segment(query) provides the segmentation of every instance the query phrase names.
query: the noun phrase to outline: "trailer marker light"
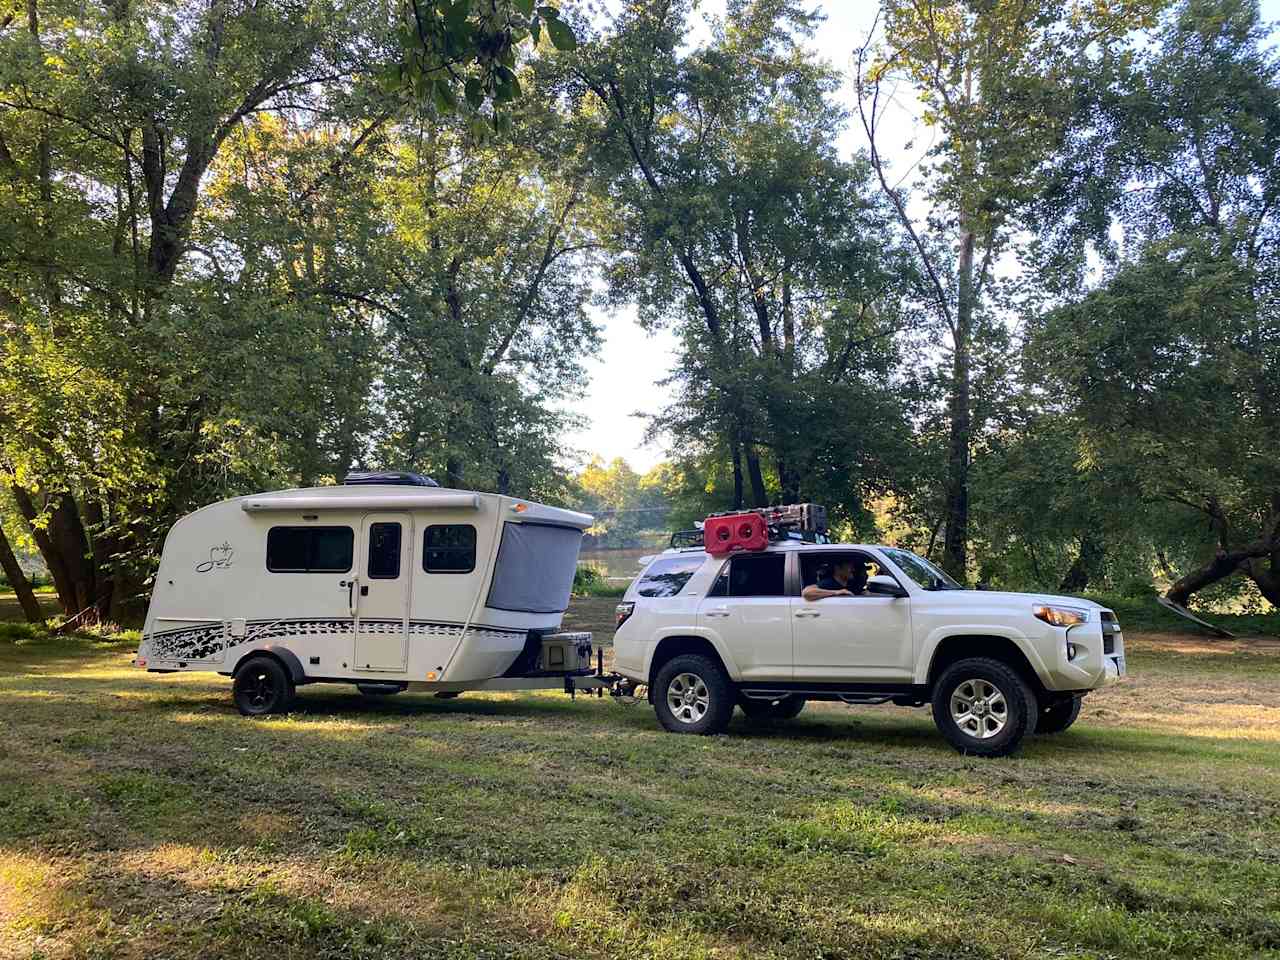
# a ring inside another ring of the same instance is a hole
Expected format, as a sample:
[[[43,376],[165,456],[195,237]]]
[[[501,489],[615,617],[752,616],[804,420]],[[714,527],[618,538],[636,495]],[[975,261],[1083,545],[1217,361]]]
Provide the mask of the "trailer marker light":
[[[433,671],[427,673],[426,679],[429,681],[435,681],[437,678],[437,673]]]
[[[528,505],[525,503],[519,502],[521,503],[516,503],[511,506],[512,512],[521,513],[528,511]]]
[[[136,666],[140,668],[145,668],[147,665],[147,659],[139,657],[135,661]]]

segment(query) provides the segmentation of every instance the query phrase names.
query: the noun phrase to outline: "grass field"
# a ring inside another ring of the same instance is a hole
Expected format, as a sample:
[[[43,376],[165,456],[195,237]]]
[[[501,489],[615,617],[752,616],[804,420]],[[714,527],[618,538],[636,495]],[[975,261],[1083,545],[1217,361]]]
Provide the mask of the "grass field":
[[[669,957],[1280,957],[1280,652],[1274,643],[1214,643],[1187,636],[1129,635],[1131,681],[1090,697],[1079,725],[1062,736],[1032,740],[1015,759],[982,762],[959,757],[941,742],[924,711],[811,705],[796,722],[756,729],[737,716],[727,736],[703,739],[663,734],[647,706],[554,695],[467,695],[451,702],[410,694],[370,703],[344,687],[305,687],[292,715],[249,722],[233,712],[226,681],[213,675],[153,676],[130,669],[131,646],[82,640],[0,642],[0,957]],[[612,600],[576,603],[568,624],[606,632]]]

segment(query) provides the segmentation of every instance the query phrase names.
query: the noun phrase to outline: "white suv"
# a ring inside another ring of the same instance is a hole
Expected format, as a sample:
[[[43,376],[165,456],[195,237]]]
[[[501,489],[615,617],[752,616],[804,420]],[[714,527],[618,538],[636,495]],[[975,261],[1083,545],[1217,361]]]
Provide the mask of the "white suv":
[[[792,718],[811,700],[931,706],[942,736],[963,753],[1000,757],[1013,751],[1028,733],[1061,733],[1077,719],[1083,694],[1126,675],[1123,639],[1114,613],[1088,600],[1044,595],[965,590],[929,561],[906,550],[870,545],[823,545],[784,540],[763,550],[716,558],[699,548],[666,551],[652,559],[618,605],[614,669],[637,685],[646,685],[660,723],[671,732],[707,734],[723,732],[737,704],[749,718]],[[868,580],[864,594],[805,601],[801,591],[843,558],[866,565]]]

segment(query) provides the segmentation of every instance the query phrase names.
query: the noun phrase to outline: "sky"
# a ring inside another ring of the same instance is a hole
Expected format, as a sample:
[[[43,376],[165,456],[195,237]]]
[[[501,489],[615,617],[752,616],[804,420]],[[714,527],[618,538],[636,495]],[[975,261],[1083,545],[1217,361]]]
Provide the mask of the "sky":
[[[666,404],[665,391],[656,384],[674,367],[676,339],[670,331],[647,333],[639,328],[633,308],[613,314],[596,314],[603,340],[599,354],[586,364],[590,382],[582,397],[566,406],[585,423],[565,436],[566,445],[579,453],[578,461],[584,464],[595,454],[608,461],[621,456],[635,469],[644,472],[666,457],[660,444],[644,444],[645,422],[636,412],[655,412]],[[853,53],[872,29],[878,4],[873,0],[824,0],[817,5],[828,17],[810,44],[817,54],[851,76]],[[882,151],[895,171],[906,172],[929,145],[921,136],[913,99],[907,91],[884,118]],[[865,137],[851,126],[839,141],[840,151],[848,157],[865,144]],[[1261,8],[1264,21],[1280,22],[1280,0],[1263,0]],[[701,13],[712,14],[723,12],[723,0],[702,0]],[[847,81],[840,97],[845,104],[853,105],[852,83]],[[909,143],[915,144],[910,152],[903,148]]]

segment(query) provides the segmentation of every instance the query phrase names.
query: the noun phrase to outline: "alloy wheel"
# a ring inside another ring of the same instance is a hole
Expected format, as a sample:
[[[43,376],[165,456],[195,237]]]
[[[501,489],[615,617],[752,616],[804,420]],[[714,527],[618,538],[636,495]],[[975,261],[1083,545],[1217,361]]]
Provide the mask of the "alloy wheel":
[[[686,672],[675,675],[670,682],[667,689],[667,704],[673,716],[684,724],[695,724],[704,718],[710,706],[710,693],[702,678],[694,674]]]
[[[1009,707],[1004,693],[987,679],[974,678],[963,680],[954,690],[950,699],[951,716],[958,728],[968,736],[984,740],[997,736],[1005,729],[1009,719]]]

